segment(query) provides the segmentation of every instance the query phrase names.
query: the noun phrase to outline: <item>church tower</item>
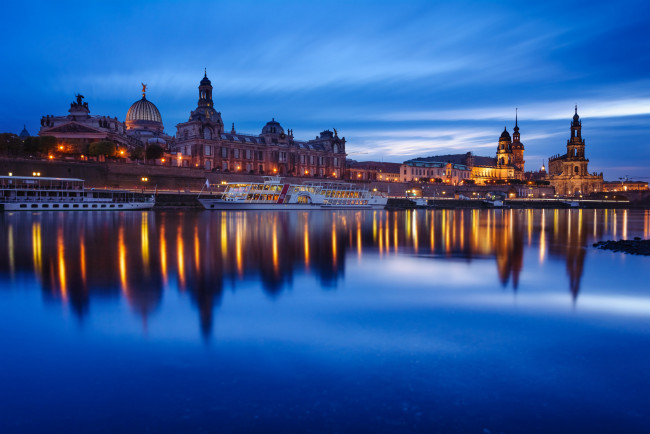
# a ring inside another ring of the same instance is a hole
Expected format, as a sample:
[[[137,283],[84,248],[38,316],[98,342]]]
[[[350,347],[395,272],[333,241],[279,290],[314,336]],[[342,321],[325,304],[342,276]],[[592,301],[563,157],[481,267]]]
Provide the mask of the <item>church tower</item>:
[[[212,92],[213,88],[210,81],[207,77],[207,68],[204,73],[204,77],[201,81],[199,87],[199,96],[198,107],[213,107]]]
[[[496,155],[497,161],[497,167],[499,168],[511,165],[513,156],[511,138],[509,133],[505,127],[499,139],[499,142]]]
[[[570,129],[571,129],[571,134],[570,138],[567,142],[567,148],[566,161],[564,165],[564,174],[581,175],[588,175],[587,167],[589,160],[585,158],[585,142],[581,135],[581,121],[577,112],[577,105],[575,105],[575,114],[574,114]]]
[[[212,96],[212,92],[213,88],[211,82],[207,76],[207,69],[199,85],[199,98],[197,108],[191,112],[190,121],[201,121],[200,135],[205,139],[210,139],[224,133],[224,127],[220,112],[215,111]]]
[[[520,140],[520,136],[518,124],[518,114],[516,110],[516,121],[512,138],[512,145],[511,145],[513,156],[513,164],[515,167],[515,178],[519,179],[523,179],[524,175],[524,166],[525,162],[524,157],[524,146]]]

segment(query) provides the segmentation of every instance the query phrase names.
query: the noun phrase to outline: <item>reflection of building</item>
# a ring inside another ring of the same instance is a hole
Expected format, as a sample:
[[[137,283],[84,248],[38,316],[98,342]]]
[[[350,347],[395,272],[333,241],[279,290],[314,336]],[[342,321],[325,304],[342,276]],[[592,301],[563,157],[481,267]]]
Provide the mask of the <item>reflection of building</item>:
[[[0,290],[12,287],[4,283],[16,276],[33,274],[47,300],[59,300],[69,305],[75,314],[82,317],[90,310],[93,299],[122,297],[144,324],[163,302],[163,291],[172,289],[185,294],[195,304],[202,333],[208,337],[213,329],[215,310],[221,303],[225,288],[251,287],[250,282],[258,282],[263,291],[273,297],[278,297],[298,279],[315,279],[323,289],[335,287],[344,276],[351,256],[385,259],[405,254],[436,262],[451,258],[467,260],[480,259],[494,261],[496,272],[492,279],[517,291],[525,255],[539,256],[541,263],[549,256],[565,264],[569,288],[574,299],[578,296],[588,246],[593,238],[601,239],[610,232],[616,239],[618,227],[623,238],[627,238],[628,211],[598,210],[472,210],[403,211],[397,212],[381,211],[366,213],[355,211],[328,212],[192,213],[65,214],[51,213],[29,215],[7,214],[3,220],[5,230],[0,232]],[[644,234],[650,233],[650,212],[645,212],[645,220],[633,220],[643,226]]]
[[[237,133],[233,124],[230,131],[226,131],[220,113],[215,110],[212,97],[213,86],[205,74],[199,85],[199,99],[197,108],[191,113],[188,121],[177,125],[176,146],[176,165],[184,167],[198,167],[205,170],[215,170],[225,172],[331,177],[339,178],[345,175],[345,138],[339,138],[337,131],[323,131],[315,139],[307,141],[295,140],[292,129],[286,131],[274,118],[266,124],[259,135]]]
[[[565,195],[571,195],[586,194],[602,191],[603,178],[602,174],[589,174],[588,169],[589,160],[585,156],[585,141],[581,136],[581,121],[577,113],[577,105],[575,111],[571,125],[571,136],[567,143],[567,151],[565,155],[550,157],[548,167],[549,176],[548,180],[555,189],[556,194]]]

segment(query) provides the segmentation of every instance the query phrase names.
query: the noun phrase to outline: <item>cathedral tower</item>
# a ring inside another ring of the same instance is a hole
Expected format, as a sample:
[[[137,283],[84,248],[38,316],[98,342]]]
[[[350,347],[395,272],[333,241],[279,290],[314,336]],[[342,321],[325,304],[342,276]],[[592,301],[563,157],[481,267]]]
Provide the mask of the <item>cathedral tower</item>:
[[[520,140],[520,136],[518,124],[518,114],[516,111],[516,121],[512,138],[513,139],[511,147],[512,148],[513,158],[512,162],[515,167],[515,177],[518,179],[523,179],[524,175],[524,166],[525,162],[524,157],[524,146]]]
[[[508,132],[506,127],[504,127],[504,130],[500,136],[498,145],[496,159],[497,157],[497,167],[511,166],[513,156],[511,138]]]

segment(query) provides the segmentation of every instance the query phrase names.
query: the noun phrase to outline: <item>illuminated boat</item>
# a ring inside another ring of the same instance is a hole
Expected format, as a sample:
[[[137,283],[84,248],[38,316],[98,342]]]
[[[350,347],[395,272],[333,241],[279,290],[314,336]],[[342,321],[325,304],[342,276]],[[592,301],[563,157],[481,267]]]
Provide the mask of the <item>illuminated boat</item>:
[[[356,186],[352,184],[329,182],[298,184],[282,183],[279,177],[265,177],[263,183],[228,183],[224,192],[221,197],[199,196],[199,201],[206,209],[213,210],[277,210],[281,209],[294,210],[339,209],[383,209],[387,202],[387,198],[381,195]]]
[[[12,176],[0,176],[0,210],[13,211],[99,211],[152,209],[155,203],[155,196],[130,191],[85,189],[84,180],[75,178],[67,178]]]

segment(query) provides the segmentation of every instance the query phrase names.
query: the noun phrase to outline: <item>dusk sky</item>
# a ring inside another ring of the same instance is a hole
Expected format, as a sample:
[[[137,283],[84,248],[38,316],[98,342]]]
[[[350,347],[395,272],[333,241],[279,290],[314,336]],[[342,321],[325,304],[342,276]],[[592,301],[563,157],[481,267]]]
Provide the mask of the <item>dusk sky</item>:
[[[478,155],[494,155],[500,133],[506,125],[511,133],[517,106],[527,170],[537,170],[549,156],[565,152],[575,103],[582,120],[590,171],[604,172],[606,181],[625,176],[650,182],[650,120],[650,3],[646,1],[588,2],[546,1],[536,5],[528,2],[326,1],[103,2],[87,1],[79,2],[10,2],[3,7],[1,90],[0,131],[19,133],[25,123],[31,135],[38,133],[41,115],[65,115],[77,91],[85,96],[92,114],[124,118],[130,105],[141,97],[141,81],[148,85],[147,98],[159,107],[167,134],[176,134],[176,124],[187,120],[198,99],[198,85],[205,67],[214,87],[215,108],[221,112],[227,130],[234,121],[237,131],[257,134],[273,116],[285,128],[292,128],[297,139],[312,139],[322,130],[335,128],[348,140],[349,159],[401,162],[413,157],[472,151]]]

